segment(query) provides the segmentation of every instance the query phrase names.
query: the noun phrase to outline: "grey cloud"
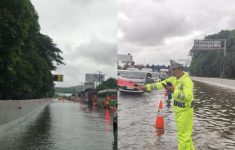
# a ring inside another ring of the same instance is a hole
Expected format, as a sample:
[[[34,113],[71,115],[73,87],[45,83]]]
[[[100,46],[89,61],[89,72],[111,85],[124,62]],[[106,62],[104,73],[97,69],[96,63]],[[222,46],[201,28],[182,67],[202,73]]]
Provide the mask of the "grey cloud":
[[[77,85],[84,81],[85,73],[94,73],[98,70],[106,73],[108,78],[109,77],[116,75],[116,47],[117,21],[117,14],[116,1],[112,0],[41,0],[31,0],[39,16],[39,21],[41,28],[41,32],[50,36],[53,40],[63,52],[62,56],[66,65],[64,66],[59,66],[55,73],[64,74],[64,82],[56,84],[59,86],[66,86]],[[98,38],[90,40],[93,35]]]
[[[82,44],[78,47],[76,49],[75,53],[73,53],[73,57],[75,56],[78,58],[76,59],[86,58],[86,59],[96,63],[97,64],[101,64],[109,66],[110,65],[116,67],[114,66],[116,63],[116,58],[117,50],[116,43],[112,43],[100,40],[96,38],[92,38],[92,40],[88,43]]]
[[[120,8],[120,11],[125,14],[128,18],[128,20],[122,19],[119,20],[119,26],[121,30],[125,33],[123,38],[122,40],[124,41],[131,42],[135,44],[143,45],[159,45],[166,37],[175,36],[185,35],[189,30],[188,24],[186,19],[185,16],[180,15],[177,11],[172,10],[164,5],[159,3],[154,3],[150,1],[148,1],[149,5],[144,5],[142,6],[141,4],[137,5],[130,6],[133,10],[128,9],[128,7],[124,6],[124,8]],[[122,7],[121,3],[119,7]]]
[[[152,17],[144,18],[132,21],[128,24],[124,24],[121,28],[125,33],[123,40],[135,43],[135,44],[146,45],[150,46],[151,45],[157,45],[161,43],[164,39],[165,38],[171,36],[178,36],[187,33],[187,24],[185,21],[185,19],[179,16],[176,17],[171,19],[164,19],[168,16],[154,16]]]
[[[94,34],[98,37],[102,39],[108,40],[115,40],[116,28],[116,21],[115,19],[117,11],[116,10],[116,5],[114,1],[104,0],[99,1],[93,0],[88,0],[91,2],[87,2],[87,0],[77,1],[73,0],[68,1],[44,0],[36,1],[38,0],[32,0],[39,15],[39,21],[41,28],[41,32],[50,35],[53,39],[61,44],[68,43],[73,43],[73,46],[78,41],[87,41],[90,37],[90,35]],[[81,4],[85,2],[87,4]]]
[[[77,2],[75,3],[87,4],[91,3],[92,0],[70,0],[72,3]]]
[[[219,1],[221,0],[191,0],[187,1],[183,0],[174,0],[170,1],[164,0],[147,0],[143,2],[142,0],[119,0],[118,4],[120,17],[118,20],[119,28],[123,33],[123,37],[119,39],[118,43],[119,53],[126,53],[130,52],[134,57],[137,63],[163,63],[168,64],[169,59],[182,59],[189,58],[188,54],[193,45],[193,40],[196,38],[204,38],[205,35],[215,34],[222,30],[230,30],[235,28],[235,20],[233,16],[235,15],[235,5],[232,5],[234,0]]]
[[[64,60],[66,64],[65,66],[60,66],[56,72],[60,73],[64,75],[64,83],[57,83],[56,87],[57,86],[71,86],[80,84],[80,83],[85,81],[85,74],[88,73],[97,73],[97,71],[101,71],[102,73],[106,74],[106,78],[113,77],[115,77],[116,73],[116,57],[117,51],[116,44],[114,43],[107,42],[94,37],[89,41],[87,42],[82,44],[78,47],[74,48],[69,45],[65,44],[62,48],[67,52],[64,55]]]
[[[144,46],[154,46],[162,44],[161,42],[166,38],[171,37],[176,37],[185,36],[195,31],[204,31],[208,33],[218,32],[223,29],[228,27],[230,30],[234,21],[231,19],[226,22],[225,17],[230,17],[234,16],[234,12],[231,6],[227,5],[221,1],[214,1],[210,0],[206,2],[202,0],[193,0],[185,2],[184,0],[168,1],[157,1],[149,0],[144,2],[143,4],[141,0],[131,1],[120,0],[119,5],[119,11],[127,16],[128,20],[124,19],[119,19],[119,28],[124,32],[124,36],[120,42],[124,41]],[[228,2],[233,2],[230,0],[228,0]]]
[[[96,3],[99,2],[97,3],[101,3],[105,2],[106,4],[107,1],[111,1],[109,0],[69,0],[72,2],[84,4]]]

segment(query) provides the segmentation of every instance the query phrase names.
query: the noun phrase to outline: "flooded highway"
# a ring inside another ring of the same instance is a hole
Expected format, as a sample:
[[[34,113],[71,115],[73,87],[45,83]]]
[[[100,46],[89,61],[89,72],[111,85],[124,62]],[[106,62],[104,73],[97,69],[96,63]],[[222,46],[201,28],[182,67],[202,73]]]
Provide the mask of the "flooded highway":
[[[88,108],[87,105],[76,103],[72,103],[68,101],[61,102],[55,101],[50,104],[39,114],[32,120],[24,125],[18,127],[14,129],[5,136],[0,138],[0,149],[3,150],[79,150],[77,149],[85,150],[89,150],[93,149],[100,150],[106,150],[117,149],[114,143],[113,133],[112,120],[113,112],[108,110],[101,109],[95,108]]]
[[[141,96],[119,95],[119,124],[118,145],[118,149],[143,150],[143,149],[150,150],[172,150],[177,149],[176,127],[173,113],[164,96],[164,91],[154,91],[150,93],[145,93]],[[195,102],[193,140],[196,150],[225,150],[234,149],[235,145],[235,91],[223,88],[213,86],[198,82],[195,82]],[[163,100],[163,110],[165,129],[163,135],[159,136],[157,134],[154,126],[158,107],[160,100]]]

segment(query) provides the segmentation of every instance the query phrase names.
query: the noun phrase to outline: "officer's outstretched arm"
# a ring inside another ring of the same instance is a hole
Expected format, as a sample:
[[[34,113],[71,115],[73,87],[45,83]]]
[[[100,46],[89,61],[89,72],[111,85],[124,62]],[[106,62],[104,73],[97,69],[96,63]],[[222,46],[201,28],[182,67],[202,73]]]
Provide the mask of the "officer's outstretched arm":
[[[167,82],[172,82],[173,77],[170,77],[162,81],[154,83],[148,84],[145,85],[146,89],[146,91],[147,91],[150,92],[148,91],[163,89],[164,88],[163,84],[165,84],[166,86]]]

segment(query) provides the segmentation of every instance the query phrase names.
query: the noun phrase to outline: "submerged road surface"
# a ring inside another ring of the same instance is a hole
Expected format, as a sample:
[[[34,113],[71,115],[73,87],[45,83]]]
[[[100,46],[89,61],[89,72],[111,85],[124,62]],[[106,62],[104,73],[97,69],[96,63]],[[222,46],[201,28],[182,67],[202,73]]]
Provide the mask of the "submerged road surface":
[[[123,149],[138,150],[176,150],[177,148],[176,127],[174,118],[174,114],[171,107],[167,103],[164,96],[164,91],[156,91],[149,93],[145,93],[141,96],[119,95],[119,124],[118,145],[118,149],[123,150]],[[196,150],[225,150],[234,149],[235,145],[235,93],[234,91],[197,82],[195,82],[195,106],[193,140]],[[164,135],[158,136],[154,126],[155,124],[156,114],[159,104],[159,100],[163,100],[163,111],[165,126]]]
[[[54,101],[54,102],[50,104],[38,115],[34,119],[29,122],[27,122],[24,126],[20,126],[14,129],[5,136],[0,138],[0,149],[3,150],[93,150],[91,149],[99,150],[109,150],[116,149],[113,144],[112,117],[113,113],[110,111],[106,111],[103,109],[97,110],[97,108],[90,109],[85,105],[80,104],[76,103],[72,103],[67,101],[62,102],[58,101]]]

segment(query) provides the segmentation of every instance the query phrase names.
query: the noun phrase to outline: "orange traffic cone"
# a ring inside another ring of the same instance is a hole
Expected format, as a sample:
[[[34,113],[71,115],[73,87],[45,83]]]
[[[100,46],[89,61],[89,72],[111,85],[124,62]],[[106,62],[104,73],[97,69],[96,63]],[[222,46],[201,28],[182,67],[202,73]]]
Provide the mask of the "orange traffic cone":
[[[156,118],[155,128],[158,129],[164,129],[164,122],[163,113],[162,104],[162,100],[160,100],[158,111]]]

